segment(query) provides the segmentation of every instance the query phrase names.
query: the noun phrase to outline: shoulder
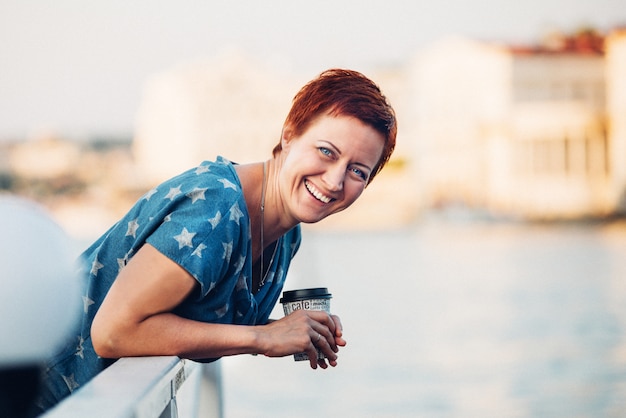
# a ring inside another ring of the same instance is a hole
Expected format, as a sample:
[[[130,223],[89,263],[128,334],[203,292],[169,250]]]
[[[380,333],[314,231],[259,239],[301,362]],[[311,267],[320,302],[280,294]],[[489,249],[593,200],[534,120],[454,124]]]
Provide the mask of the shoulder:
[[[242,192],[241,184],[232,163],[220,156],[215,162],[206,161],[195,167],[167,180],[145,193],[140,199],[140,203],[155,203],[159,206],[173,204],[178,205],[186,203],[193,205],[197,204],[201,206],[208,201],[213,205],[221,203],[230,204],[241,198]]]

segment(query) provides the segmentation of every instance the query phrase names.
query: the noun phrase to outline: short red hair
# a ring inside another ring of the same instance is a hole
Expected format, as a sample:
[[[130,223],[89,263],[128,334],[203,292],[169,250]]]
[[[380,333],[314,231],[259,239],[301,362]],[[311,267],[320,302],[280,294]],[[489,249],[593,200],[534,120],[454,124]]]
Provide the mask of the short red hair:
[[[299,136],[303,134],[317,117],[326,114],[334,116],[347,116],[354,117],[373,128],[384,137],[384,146],[382,154],[372,171],[369,182],[379,173],[389,159],[395,147],[397,128],[395,112],[377,85],[362,74],[353,70],[337,69],[331,69],[323,72],[315,79],[306,84],[296,95],[293,100],[291,109],[284,123],[284,127],[289,127],[294,136]],[[278,155],[282,149],[280,141],[275,147],[273,151],[274,156]]]

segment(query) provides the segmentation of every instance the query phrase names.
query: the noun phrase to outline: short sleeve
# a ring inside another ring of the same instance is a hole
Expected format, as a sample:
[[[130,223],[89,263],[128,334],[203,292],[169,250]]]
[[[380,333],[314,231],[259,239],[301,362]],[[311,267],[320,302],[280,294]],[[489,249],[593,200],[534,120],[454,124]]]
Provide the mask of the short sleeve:
[[[229,171],[218,171],[200,176],[190,176],[173,180],[160,186],[160,195],[151,197],[158,199],[161,195],[167,196],[164,208],[160,212],[168,212],[162,217],[162,221],[145,240],[164,255],[178,264],[199,282],[202,298],[219,285],[220,281],[238,274],[237,269],[242,270],[249,242],[249,219],[242,192],[238,182]]]

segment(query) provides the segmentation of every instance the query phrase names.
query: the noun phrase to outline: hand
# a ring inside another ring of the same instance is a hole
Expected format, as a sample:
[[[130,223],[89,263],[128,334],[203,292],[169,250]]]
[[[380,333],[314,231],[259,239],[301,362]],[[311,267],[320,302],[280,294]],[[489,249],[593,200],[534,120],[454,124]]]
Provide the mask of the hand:
[[[261,351],[264,355],[271,357],[278,357],[301,353],[307,353],[312,369],[316,369],[318,365],[324,369],[328,366],[325,359],[317,361],[317,348],[327,356],[328,363],[333,367],[337,365],[337,354],[340,346],[345,346],[346,342],[343,338],[342,326],[339,317],[320,311],[297,310],[290,315],[261,327],[260,343]]]
[[[335,325],[335,329],[334,334],[332,337],[336,346],[344,347],[346,345],[346,341],[343,338],[343,328],[339,317],[335,315],[331,315],[331,319],[332,319]],[[318,362],[323,369],[328,368],[324,359],[320,359]],[[329,357],[329,362],[331,366],[335,367],[337,364],[336,359],[332,362]]]

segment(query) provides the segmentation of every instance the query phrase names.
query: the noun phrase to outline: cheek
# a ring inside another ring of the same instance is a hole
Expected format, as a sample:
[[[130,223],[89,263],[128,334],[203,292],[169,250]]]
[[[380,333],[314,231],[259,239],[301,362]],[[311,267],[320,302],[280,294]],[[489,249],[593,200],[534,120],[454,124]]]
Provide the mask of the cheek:
[[[363,192],[365,188],[365,185],[361,183],[356,183],[358,184],[350,184],[346,186],[346,194],[349,200],[354,201],[358,199]]]

